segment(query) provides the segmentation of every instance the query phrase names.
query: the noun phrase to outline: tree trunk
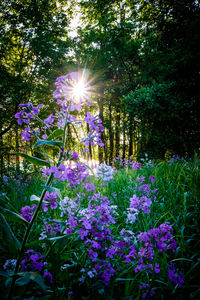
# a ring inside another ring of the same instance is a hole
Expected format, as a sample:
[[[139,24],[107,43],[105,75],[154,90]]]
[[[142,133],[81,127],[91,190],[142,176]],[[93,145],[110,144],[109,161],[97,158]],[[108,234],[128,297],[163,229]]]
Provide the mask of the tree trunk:
[[[92,160],[92,149],[90,141],[89,144],[89,160]],[[89,125],[87,122],[87,133],[88,135],[90,131],[89,127]]]
[[[103,95],[103,89],[101,89],[100,96],[98,103],[99,109],[99,117],[102,121],[103,124],[104,122],[104,117],[103,113],[104,113],[103,107],[104,103],[102,95]],[[99,162],[100,163],[98,164],[103,163],[104,159],[103,151],[104,153],[103,147],[100,147],[99,145],[98,150]],[[101,137],[103,144],[104,142],[104,134],[105,133],[101,132]]]
[[[3,154],[3,137],[4,136],[0,135],[0,174],[2,178],[3,176],[4,163]]]
[[[126,129],[125,131],[126,127],[126,119],[125,121],[126,117],[124,113],[123,118],[123,151],[122,158],[125,159],[126,155]]]
[[[133,125],[133,116],[132,118],[131,114],[129,114],[130,121],[129,122],[129,157],[133,155],[133,128],[134,130]]]
[[[104,132],[104,159],[106,164],[108,164],[108,149],[107,136],[107,132]]]
[[[113,140],[114,142],[113,136],[112,121],[112,106],[110,102],[109,105],[109,142],[110,146],[109,157],[109,165],[113,164],[112,163],[113,157],[114,145]]]
[[[15,146],[16,152],[20,152],[19,147],[19,136],[18,127],[16,124],[15,131]],[[16,155],[16,171],[19,172],[20,170],[20,164],[19,155]]]
[[[115,136],[115,155],[116,157],[119,156],[120,152],[119,154],[120,148],[120,110],[118,107],[116,110],[116,121]]]

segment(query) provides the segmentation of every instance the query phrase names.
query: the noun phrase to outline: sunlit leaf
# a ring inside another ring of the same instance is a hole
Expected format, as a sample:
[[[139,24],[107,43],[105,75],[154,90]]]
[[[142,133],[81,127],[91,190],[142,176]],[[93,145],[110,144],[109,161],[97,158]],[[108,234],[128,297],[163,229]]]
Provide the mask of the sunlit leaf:
[[[48,166],[50,166],[49,163],[43,160],[29,155],[23,153],[17,152],[19,153],[13,153],[13,155],[18,155],[23,157],[27,160],[35,165],[46,166],[50,167]]]
[[[5,213],[15,218],[11,218],[14,219],[17,221],[22,221],[26,224],[28,225],[29,223],[20,215],[6,208],[4,208],[0,206],[0,210],[1,210],[3,214]]]
[[[59,128],[57,129],[50,134],[47,138],[47,139],[45,140],[50,141],[54,139],[59,136],[62,136],[64,131],[62,130],[64,129]]]
[[[41,140],[37,141],[33,147],[34,148],[35,148],[42,145],[55,146],[60,146],[58,147],[62,146],[62,142],[60,141],[52,141],[44,140]]]

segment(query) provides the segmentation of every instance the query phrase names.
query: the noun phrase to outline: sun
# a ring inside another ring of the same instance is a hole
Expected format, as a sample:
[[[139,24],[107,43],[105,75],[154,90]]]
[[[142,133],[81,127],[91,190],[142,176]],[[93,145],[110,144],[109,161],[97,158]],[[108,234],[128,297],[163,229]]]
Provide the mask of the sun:
[[[77,82],[76,82],[72,88],[72,96],[75,101],[78,102],[83,99],[87,98],[88,96],[88,92],[89,88],[88,87],[85,83],[83,79],[81,79]]]

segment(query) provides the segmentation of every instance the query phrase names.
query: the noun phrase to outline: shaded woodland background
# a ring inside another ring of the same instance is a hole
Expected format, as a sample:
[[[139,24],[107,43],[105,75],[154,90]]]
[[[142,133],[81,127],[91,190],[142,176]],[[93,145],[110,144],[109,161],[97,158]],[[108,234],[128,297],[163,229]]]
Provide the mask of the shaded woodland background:
[[[136,160],[148,153],[150,158],[163,158],[175,154],[186,157],[190,157],[200,148],[200,128],[199,124],[200,114],[200,53],[199,49],[200,39],[200,6],[199,1],[185,0],[160,0],[156,1],[144,0],[119,1],[115,0],[56,1],[48,0],[2,0],[0,6],[0,146],[1,171],[5,169],[13,160],[12,152],[25,151],[31,151],[31,144],[21,142],[21,129],[18,125],[14,116],[19,109],[19,104],[30,101],[35,104],[43,104],[45,108],[41,111],[41,117],[45,118],[51,113],[55,113],[56,107],[52,94],[55,88],[54,83],[57,77],[86,67],[94,92],[91,96],[93,114],[98,114],[103,121],[105,129],[103,136],[104,148],[100,148],[95,153],[90,149],[90,158],[98,158],[100,162],[104,161],[109,164],[119,154],[124,158],[133,155]],[[68,132],[67,144],[69,148],[74,144],[78,133],[72,127]],[[77,35],[73,35],[71,20],[79,13],[81,24],[77,30]]]

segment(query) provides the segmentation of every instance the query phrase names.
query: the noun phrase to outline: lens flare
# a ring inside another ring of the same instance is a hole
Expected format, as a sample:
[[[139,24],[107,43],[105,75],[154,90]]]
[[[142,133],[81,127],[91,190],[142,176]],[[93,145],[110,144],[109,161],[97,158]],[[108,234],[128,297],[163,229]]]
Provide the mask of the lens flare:
[[[88,94],[88,90],[89,90],[87,85],[84,83],[83,79],[80,79],[79,81],[75,83],[72,89],[72,96],[75,101],[78,102],[83,99],[87,98]]]

